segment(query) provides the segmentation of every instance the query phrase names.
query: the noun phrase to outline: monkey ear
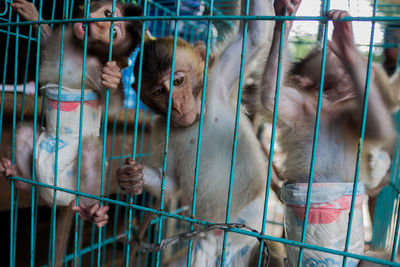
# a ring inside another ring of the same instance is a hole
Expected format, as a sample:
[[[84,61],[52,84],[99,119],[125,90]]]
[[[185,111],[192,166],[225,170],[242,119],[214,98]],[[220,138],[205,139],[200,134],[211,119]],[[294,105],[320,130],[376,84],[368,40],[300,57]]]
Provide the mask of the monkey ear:
[[[306,89],[311,87],[314,86],[314,83],[311,79],[307,77],[303,77],[299,75],[291,75],[290,79],[293,83],[298,85],[301,88]]]
[[[123,5],[123,16],[125,17],[142,16],[143,14],[142,6],[141,8],[140,6],[133,4],[127,4]]]
[[[204,62],[205,62],[206,54],[206,46],[203,41],[199,41],[193,44],[193,48],[197,56]],[[214,61],[214,57],[210,54],[209,55],[209,67],[211,67],[212,66]]]

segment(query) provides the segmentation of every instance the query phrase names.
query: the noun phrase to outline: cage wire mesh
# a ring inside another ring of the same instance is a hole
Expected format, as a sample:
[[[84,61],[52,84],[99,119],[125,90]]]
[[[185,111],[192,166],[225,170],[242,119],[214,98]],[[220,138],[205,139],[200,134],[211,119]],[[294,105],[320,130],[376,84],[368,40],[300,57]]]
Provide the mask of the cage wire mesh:
[[[56,238],[73,224],[69,242],[62,263],[83,266],[158,266],[188,251],[188,240],[164,249],[161,254],[137,251],[125,241],[141,233],[147,243],[159,244],[159,237],[165,239],[190,230],[190,221],[184,215],[190,208],[178,199],[171,200],[165,212],[158,212],[160,203],[150,195],[145,193],[132,199],[121,194],[113,178],[116,168],[120,166],[126,158],[134,156],[141,163],[149,162],[151,142],[148,136],[155,116],[143,103],[136,105],[136,95],[131,86],[136,80],[132,73],[133,65],[139,62],[134,52],[129,61],[129,67],[123,71],[124,90],[126,97],[124,110],[114,116],[103,116],[101,134],[107,150],[108,169],[104,176],[104,193],[99,199],[110,206],[108,224],[100,230],[93,224],[84,223],[76,216],[69,222],[59,217],[66,213],[52,204],[51,209],[38,195],[36,188],[43,185],[35,181],[31,194],[22,193],[15,188],[14,181],[22,178],[2,179],[1,196],[2,248],[3,264],[13,266],[32,266],[57,265],[55,251],[57,247]],[[0,5],[0,29],[2,57],[2,84],[0,118],[0,154],[14,158],[16,126],[19,122],[34,121],[44,126],[44,97],[38,92],[37,73],[39,62],[37,55],[40,51],[37,35],[31,24],[25,22],[11,10],[11,0],[1,0]],[[209,22],[208,16],[233,16],[239,14],[238,1],[233,0],[199,1],[180,1],[159,0],[155,1],[138,1],[138,4],[145,6],[146,16],[165,18],[146,21],[145,26],[154,37],[176,34],[191,43],[198,41],[206,42]],[[389,184],[377,197],[372,221],[370,245],[375,248],[392,250],[390,266],[400,266],[394,260],[399,244],[399,142],[398,137],[393,153]],[[374,42],[373,59],[383,63],[388,73],[393,73],[398,67],[399,59],[398,46],[400,41],[399,24],[400,3],[394,0],[378,1],[377,7],[378,23],[383,39]],[[294,33],[290,38],[290,48],[292,59],[301,58],[317,43],[322,42],[323,23],[310,19],[316,30],[312,33],[302,31],[307,25],[294,26]],[[45,19],[58,24],[56,20],[65,19],[64,26],[74,15],[77,7],[89,1],[63,1],[35,0]],[[285,243],[283,236],[282,206],[277,199],[269,201],[268,234],[260,237]],[[211,23],[211,49],[224,40],[234,30],[239,20],[217,19]],[[372,17],[373,2],[361,1],[344,1],[353,16],[364,16],[368,19]],[[326,1],[316,1],[311,16],[318,17],[326,8]],[[204,16],[204,20],[179,20],[179,16],[193,16]],[[361,50],[367,55],[369,48],[368,44],[358,43]],[[355,11],[369,6],[370,14],[359,14]],[[393,116],[399,132],[400,115],[396,112]],[[265,125],[261,134],[270,131],[272,125]],[[160,221],[163,223],[162,232],[158,233]],[[319,249],[314,246],[304,246],[309,249]],[[253,82],[251,77],[244,84]],[[161,218],[150,214],[163,215]]]

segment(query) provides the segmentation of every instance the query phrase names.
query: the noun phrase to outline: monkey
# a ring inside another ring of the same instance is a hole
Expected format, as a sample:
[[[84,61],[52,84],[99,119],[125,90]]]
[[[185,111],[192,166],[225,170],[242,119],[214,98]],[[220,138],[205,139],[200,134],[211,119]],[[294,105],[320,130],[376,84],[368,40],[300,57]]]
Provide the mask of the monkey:
[[[152,145],[150,164],[144,166],[129,158],[124,165],[117,169],[117,179],[122,192],[129,195],[139,195],[144,190],[159,198],[160,196],[166,125],[168,109],[168,96],[172,90],[171,122],[165,179],[165,198],[179,196],[185,204],[192,206],[198,130],[201,113],[202,90],[206,50],[203,43],[190,44],[177,38],[174,73],[171,73],[173,38],[165,37],[154,40],[146,41],[144,45],[141,90],[141,100],[159,115],[152,129],[151,138]],[[243,32],[239,31],[232,41],[220,48],[211,56],[204,102],[205,104],[204,121],[199,168],[195,214],[195,218],[215,222],[224,222],[226,214],[227,197],[231,163],[231,158],[236,108],[231,96],[238,78],[240,63],[239,55],[242,48]],[[243,111],[239,110],[239,119],[237,149],[234,169],[230,221],[239,221],[259,230],[263,211],[263,202],[265,197],[267,170],[266,158],[263,153],[250,123]],[[220,261],[220,245],[222,245],[222,234],[213,232],[205,234],[207,237],[194,240],[196,249],[191,257],[193,266],[204,266],[206,259],[211,266]],[[257,53],[260,45],[265,45],[269,41],[264,39],[265,34],[270,34],[274,23],[261,21],[249,21],[246,57],[246,63],[250,62]],[[228,244],[237,244],[238,250],[228,246],[229,254],[237,257],[241,248],[251,248],[257,246],[257,240],[240,235],[228,233]],[[250,14],[255,15],[268,15],[274,14],[271,1],[250,1]],[[249,266],[250,260],[245,252],[242,264]],[[282,266],[282,259],[277,258],[271,266]],[[186,259],[180,259],[172,266],[178,266]],[[208,258],[200,255],[202,252],[212,256]],[[174,89],[169,89],[171,76]],[[135,64],[135,73],[139,73],[139,66]],[[138,89],[136,83],[133,88]]]
[[[367,67],[364,60],[355,47],[353,40],[352,22],[334,21],[349,15],[346,11],[332,10],[326,15],[333,20],[334,28],[332,38],[328,43],[320,118],[319,133],[316,151],[314,171],[314,183],[329,183],[353,182],[354,178],[361,127],[361,118],[367,71]],[[309,179],[314,135],[314,127],[318,101],[318,94],[320,83],[322,49],[315,49],[306,57],[286,71],[283,64],[283,72],[279,96],[278,112],[279,144],[285,156],[280,173],[287,183],[308,183]],[[372,78],[370,84],[363,150],[369,152],[375,146],[382,146],[386,140],[391,140],[394,135],[393,125],[388,107],[385,103]],[[277,22],[275,26],[273,40],[262,78],[262,85],[261,99],[263,107],[270,112],[274,110],[275,89],[277,77],[277,69],[282,22]],[[367,153],[363,152],[360,170],[360,180],[366,179],[366,186],[368,186],[368,170]],[[285,27],[284,43],[286,44],[292,21],[285,21]],[[284,14],[284,5],[277,3],[275,10],[277,15]]]
[[[39,75],[39,82],[44,90],[46,98],[46,130],[37,134],[35,166],[37,178],[50,184],[54,184],[54,176],[57,110],[57,102],[59,77],[60,51],[61,43],[64,41],[62,78],[61,82],[58,169],[57,185],[72,190],[76,190],[76,180],[77,166],[81,86],[83,66],[83,52],[85,35],[87,30],[87,49],[84,94],[81,165],[81,192],[96,195],[100,195],[100,188],[102,144],[99,138],[100,129],[101,112],[104,108],[106,99],[106,88],[110,88],[109,107],[109,113],[116,113],[122,106],[124,96],[120,81],[121,77],[120,68],[116,62],[123,62],[138,45],[141,38],[141,22],[131,21],[115,21],[111,30],[111,22],[102,21],[88,23],[86,28],[81,21],[65,27],[64,40],[61,39],[62,31],[61,27],[52,31],[49,25],[44,24],[41,28],[41,53]],[[25,123],[18,126],[16,138],[15,165],[11,165],[11,161],[6,158],[1,159],[0,172],[5,176],[16,176],[31,180],[32,172],[33,127]],[[100,227],[104,226],[107,222],[107,206],[100,207],[95,199],[81,197],[79,206],[74,205],[75,195],[59,191],[56,200],[57,204],[64,206],[70,205],[73,210],[79,213],[81,218],[94,222]],[[38,12],[33,4],[25,0],[15,0],[11,7],[27,20],[38,20],[39,16]],[[89,17],[94,18],[112,17],[112,1],[98,1],[91,3]],[[131,4],[115,3],[115,17],[130,16],[142,16],[142,11],[141,7]],[[55,190],[39,187],[40,194],[48,203],[52,203]],[[113,35],[113,61],[106,62],[108,57],[110,29]],[[15,181],[16,187],[25,191],[30,190],[31,184]]]
[[[361,115],[366,73],[366,64],[355,48],[352,39],[352,30],[351,25],[334,22],[335,27],[332,41],[328,42],[321,112],[321,118],[318,142],[315,175],[316,182],[352,182],[354,175],[356,157],[361,124]],[[318,91],[320,79],[320,66],[322,55],[322,50],[316,49],[305,58],[292,66],[285,76],[281,93],[279,97],[278,116],[283,125],[280,140],[280,144],[287,155],[282,174],[290,183],[297,182],[307,182],[310,163]],[[371,79],[368,103],[368,114],[366,123],[364,149],[368,151],[370,146],[392,138],[394,134],[393,126],[389,110],[386,106],[381,95],[377,90],[374,81]],[[273,43],[262,80],[262,98],[263,106],[268,110],[273,110],[274,100],[274,91],[276,79],[276,69],[268,67],[277,65],[277,50],[279,46],[280,29],[276,26]],[[362,167],[360,177],[365,176],[366,168]],[[341,37],[347,37],[345,41],[338,40]],[[284,38],[287,39],[288,30]],[[345,49],[342,53],[340,49]],[[360,63],[357,67],[356,63]]]

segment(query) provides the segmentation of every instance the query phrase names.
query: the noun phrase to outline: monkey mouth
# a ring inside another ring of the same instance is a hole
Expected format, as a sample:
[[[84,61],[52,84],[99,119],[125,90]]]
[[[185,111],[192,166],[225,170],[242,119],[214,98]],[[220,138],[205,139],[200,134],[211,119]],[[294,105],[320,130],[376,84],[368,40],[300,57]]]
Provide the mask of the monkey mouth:
[[[84,24],[81,22],[79,22],[74,24],[74,33],[77,38],[81,40],[83,40],[85,35],[85,32],[87,28],[88,34],[88,38],[90,33],[90,28],[89,23],[87,26],[85,30],[85,28]]]

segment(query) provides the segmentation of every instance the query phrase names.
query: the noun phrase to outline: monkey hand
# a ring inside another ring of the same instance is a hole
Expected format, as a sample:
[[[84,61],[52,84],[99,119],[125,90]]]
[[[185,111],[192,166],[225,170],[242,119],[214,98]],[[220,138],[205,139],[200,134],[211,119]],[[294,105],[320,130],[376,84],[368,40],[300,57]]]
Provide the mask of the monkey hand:
[[[117,177],[119,185],[123,193],[131,196],[141,194],[143,190],[144,181],[143,166],[129,157],[126,161],[126,165],[122,166],[117,169]]]
[[[290,15],[294,16],[296,13],[300,5],[301,1],[302,0],[276,0],[274,4],[275,14],[279,16],[286,16]],[[293,21],[289,20],[291,21],[285,21],[285,30],[288,31],[290,30],[293,23]],[[278,30],[280,30],[281,22],[276,21],[276,25],[278,28]]]
[[[105,65],[102,70],[102,76],[101,74],[102,81],[102,85],[110,89],[118,89],[120,85],[121,81],[121,77],[122,77],[120,68],[118,66],[115,61],[110,61],[105,64]]]
[[[25,20],[30,21],[34,21],[38,20],[39,16],[38,12],[34,4],[25,0],[14,0],[12,4],[11,2],[11,7],[22,16]]]
[[[328,46],[335,55],[346,65],[352,65],[357,64],[359,55],[354,45],[353,36],[352,21],[333,21],[334,28],[332,36],[332,41],[328,42]],[[332,10],[328,12],[328,17],[333,20],[342,19],[345,17],[349,16],[348,12],[340,10]]]
[[[108,218],[107,212],[109,208],[108,206],[101,206],[100,208],[99,204],[95,204],[89,207],[85,205],[84,205],[82,201],[79,202],[79,206],[76,206],[75,201],[76,200],[74,200],[70,202],[70,206],[73,211],[78,213],[78,214],[81,219],[95,223],[97,227],[103,227],[108,221],[109,216]]]

